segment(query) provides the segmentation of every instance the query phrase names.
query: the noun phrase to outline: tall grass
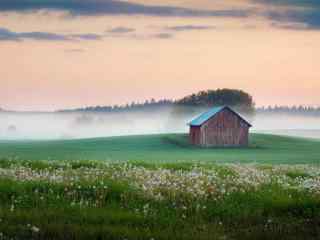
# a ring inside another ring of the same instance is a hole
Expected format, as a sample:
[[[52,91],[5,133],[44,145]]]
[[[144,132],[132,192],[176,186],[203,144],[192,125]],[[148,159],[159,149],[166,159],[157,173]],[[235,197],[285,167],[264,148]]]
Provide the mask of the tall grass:
[[[194,166],[175,164],[152,165],[140,163],[106,163],[91,161],[74,161],[70,162],[58,161],[28,161],[0,160],[0,239],[206,239],[320,239],[320,168],[315,166],[289,166],[223,165],[207,164]]]

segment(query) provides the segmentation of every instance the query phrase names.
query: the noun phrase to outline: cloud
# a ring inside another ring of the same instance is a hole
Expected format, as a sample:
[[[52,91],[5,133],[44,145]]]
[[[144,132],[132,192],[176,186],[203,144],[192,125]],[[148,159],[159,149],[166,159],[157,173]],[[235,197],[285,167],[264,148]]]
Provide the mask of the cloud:
[[[28,39],[31,40],[53,41],[62,41],[83,40],[97,40],[102,39],[102,35],[87,33],[89,34],[71,34],[67,35],[48,32],[15,32],[5,28],[0,28],[0,41],[20,41]]]
[[[285,23],[279,22],[273,22],[271,25],[272,27],[284,29],[291,30],[307,30],[310,28],[305,24],[299,23],[283,22]]]
[[[241,18],[251,16],[263,16],[274,21],[281,23],[293,24],[291,29],[302,30],[298,23],[305,24],[306,29],[320,29],[320,0],[252,0],[244,1],[243,6],[231,7],[223,9],[211,9],[211,10],[187,8],[183,7],[163,5],[151,5],[134,2],[130,0],[0,0],[0,12],[15,11],[15,12],[36,11],[42,10],[63,11],[68,13],[73,16],[119,15],[141,15],[156,16],[201,17],[228,17]],[[134,31],[132,28],[118,27],[119,28],[110,29],[108,33],[114,33],[119,34]],[[200,28],[185,27],[181,26],[175,29],[171,29],[171,31],[203,30]],[[259,6],[265,6],[262,12]],[[258,3],[257,6],[248,3]],[[88,36],[88,38],[96,38],[93,36]],[[48,36],[48,38],[54,38],[54,36]]]
[[[299,23],[303,24],[305,25],[305,29],[314,30],[320,30],[320,9],[316,10],[308,9],[310,10],[304,10],[300,9],[302,10],[290,10],[285,13],[274,12],[270,12],[266,14],[270,19],[281,22],[296,23],[298,27]],[[301,30],[300,26],[296,29]]]
[[[206,25],[176,25],[178,26],[173,26],[165,27],[166,30],[173,31],[181,32],[182,31],[186,31],[203,30],[207,30],[216,28],[214,26]]]
[[[88,33],[86,34],[75,34],[69,35],[73,38],[83,40],[100,40],[104,37],[102,35],[96,34]]]
[[[235,9],[213,10],[200,10],[180,7],[166,6],[147,5],[118,0],[0,0],[0,11],[14,11],[21,12],[26,11],[49,10],[60,10],[65,11],[73,15],[96,15],[117,14],[134,15],[136,14],[158,16],[188,16],[193,17],[210,16],[221,17],[225,16],[232,17],[246,17],[249,13],[247,9]]]
[[[108,35],[88,33],[78,34],[61,34],[46,32],[15,32],[10,30],[6,28],[0,28],[0,41],[20,41],[27,40],[50,41],[76,41],[80,40],[87,41],[101,40],[108,36]],[[127,37],[137,39],[152,39],[156,38],[161,39],[168,39],[173,37],[173,34],[169,33],[155,33],[157,34],[143,35],[138,34],[128,35],[123,35],[121,34],[116,36],[123,37]],[[66,49],[65,52],[72,53],[79,52],[83,52],[83,49]]]
[[[285,6],[298,7],[312,7],[312,8],[316,7],[320,7],[320,3],[319,0],[253,0],[254,2],[266,4],[271,5]]]
[[[160,33],[153,35],[154,38],[163,39],[168,39],[173,38],[173,35],[168,33]]]
[[[85,52],[85,49],[79,48],[73,48],[69,49],[65,49],[64,52],[69,53],[80,53]]]
[[[45,32],[15,32],[11,31],[8,29],[4,28],[0,28],[0,41],[20,41],[24,39],[40,40],[55,41],[61,41],[70,40],[68,36],[64,35],[57,34],[53,33]]]
[[[282,22],[283,27],[288,29],[297,30],[307,29],[312,30],[320,30],[320,0],[310,0],[306,1],[298,0],[252,0],[255,2],[264,4],[266,7],[271,6],[275,8],[266,8],[263,15],[272,20],[281,23],[279,24],[280,28]]]
[[[67,36],[53,33],[47,32],[23,32],[21,33],[13,33],[18,37],[21,39],[28,39],[39,40],[56,41],[62,41],[69,40],[71,39]]]
[[[135,30],[134,28],[124,27],[114,27],[116,28],[112,28],[108,30],[107,31],[107,32],[112,33],[120,34],[134,32]]]
[[[149,38],[167,39],[173,38],[175,33],[187,31],[204,30],[206,30],[214,28],[213,26],[209,25],[176,25],[174,26],[166,26],[161,28],[164,32],[157,33],[149,36],[151,37]]]
[[[0,41],[4,41],[8,40],[13,41],[19,41],[20,39],[18,35],[17,37],[17,34],[8,30],[9,29],[1,28],[0,29]]]

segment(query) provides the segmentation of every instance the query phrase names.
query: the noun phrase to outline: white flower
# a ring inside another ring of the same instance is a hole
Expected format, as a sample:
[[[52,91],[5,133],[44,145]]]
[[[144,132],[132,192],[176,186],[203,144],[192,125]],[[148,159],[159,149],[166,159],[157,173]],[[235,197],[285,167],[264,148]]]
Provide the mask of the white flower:
[[[33,232],[38,233],[40,230],[38,227],[34,226],[32,226],[31,229]]]

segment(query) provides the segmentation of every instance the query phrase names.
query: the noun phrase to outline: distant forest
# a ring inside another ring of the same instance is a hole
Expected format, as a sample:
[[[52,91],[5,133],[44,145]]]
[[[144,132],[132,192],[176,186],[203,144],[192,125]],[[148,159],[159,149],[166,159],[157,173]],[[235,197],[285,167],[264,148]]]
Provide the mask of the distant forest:
[[[73,109],[66,109],[56,111],[58,112],[116,112],[139,111],[156,111],[170,107],[174,107],[177,112],[183,112],[194,111],[194,109],[204,109],[215,106],[228,105],[243,113],[248,114],[285,114],[292,115],[315,116],[320,117],[320,107],[300,106],[276,106],[260,107],[256,108],[253,98],[250,94],[243,91],[235,89],[217,89],[213,90],[201,91],[197,93],[189,95],[177,100],[165,99],[156,100],[152,98],[143,102],[134,102],[122,105],[91,106]],[[7,111],[1,108],[0,108],[0,111]]]
[[[121,111],[156,110],[160,108],[167,107],[175,107],[192,108],[197,107],[206,108],[216,106],[227,105],[233,107],[246,113],[253,113],[255,109],[254,107],[255,105],[253,99],[251,95],[243,91],[234,89],[219,89],[213,90],[201,91],[195,94],[192,94],[177,100],[165,99],[157,100],[153,99],[144,101],[143,103],[139,103],[133,102],[129,104],[122,105],[104,106],[93,106],[82,108],[66,110],[61,110],[58,112],[117,112]]]
[[[256,108],[255,112],[257,113],[274,114],[279,114],[298,115],[309,116],[320,117],[320,107],[300,106],[267,106],[269,107],[264,107]]]

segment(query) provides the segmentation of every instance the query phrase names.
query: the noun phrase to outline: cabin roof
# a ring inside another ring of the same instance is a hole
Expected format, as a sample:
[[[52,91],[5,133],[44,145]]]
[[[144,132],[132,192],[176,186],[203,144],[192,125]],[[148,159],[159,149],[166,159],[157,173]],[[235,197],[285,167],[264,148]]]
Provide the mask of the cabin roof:
[[[252,125],[247,121],[239,114],[227,106],[220,106],[218,107],[214,107],[209,110],[208,111],[201,114],[190,122],[189,123],[188,125],[193,126],[200,126],[202,125],[211,118],[215,116],[217,114],[225,109],[227,109],[234,113],[236,115],[242,120],[250,127],[252,127]]]

